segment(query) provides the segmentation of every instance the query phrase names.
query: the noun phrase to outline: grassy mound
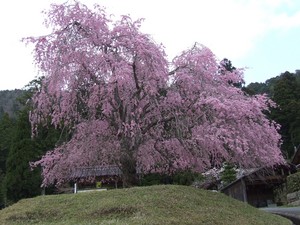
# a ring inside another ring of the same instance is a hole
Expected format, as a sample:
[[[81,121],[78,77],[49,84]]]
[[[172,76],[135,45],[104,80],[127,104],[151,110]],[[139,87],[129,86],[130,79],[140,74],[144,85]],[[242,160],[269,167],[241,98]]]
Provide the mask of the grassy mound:
[[[233,224],[242,225],[249,224],[277,225],[291,224],[288,220],[259,210],[241,202],[237,201],[222,194],[184,186],[162,185],[161,186],[141,187],[114,190],[99,192],[92,192],[51,196],[40,196],[35,198],[22,200],[12,206],[0,211],[0,224],[27,224],[41,224],[46,225],[53,224],[101,224],[106,225],[111,224],[134,225],[149,224],[156,225],[178,224],[182,225],[187,224],[203,224],[207,225],[212,224]]]

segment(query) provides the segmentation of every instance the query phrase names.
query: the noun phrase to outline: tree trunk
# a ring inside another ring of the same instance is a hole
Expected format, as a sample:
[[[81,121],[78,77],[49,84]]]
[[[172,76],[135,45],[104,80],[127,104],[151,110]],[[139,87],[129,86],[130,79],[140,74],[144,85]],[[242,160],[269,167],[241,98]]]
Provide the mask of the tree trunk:
[[[121,149],[122,147],[120,161],[122,173],[123,173],[122,177],[123,181],[123,187],[129,187],[136,186],[138,183],[136,167],[136,158],[134,157],[137,150],[137,146],[135,145],[133,140],[127,137],[123,137],[121,141]]]
[[[133,157],[129,157],[131,156],[127,154],[121,158],[121,167],[123,175],[122,174],[123,183],[123,187],[132,187],[137,185],[138,183],[136,167],[136,161]]]

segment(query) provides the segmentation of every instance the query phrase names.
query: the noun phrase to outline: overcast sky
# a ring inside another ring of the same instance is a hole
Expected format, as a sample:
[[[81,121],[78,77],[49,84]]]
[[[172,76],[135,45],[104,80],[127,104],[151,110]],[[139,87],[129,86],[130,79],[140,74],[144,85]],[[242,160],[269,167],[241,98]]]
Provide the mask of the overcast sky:
[[[108,14],[114,14],[117,20],[121,14],[130,14],[133,19],[146,18],[142,26],[142,31],[151,35],[156,42],[163,44],[170,60],[182,51],[190,47],[196,42],[203,44],[210,48],[219,59],[229,58],[235,67],[248,67],[245,73],[245,79],[247,83],[254,82],[262,82],[283,72],[288,71],[293,72],[300,67],[300,0],[294,0],[183,0],[153,0],[149,1],[143,0],[81,0],[81,2],[90,6],[97,3],[105,7]],[[31,53],[32,46],[26,46],[20,41],[23,37],[44,35],[48,32],[43,25],[44,16],[40,11],[49,9],[50,3],[62,3],[66,0],[10,0],[0,2],[0,14],[1,24],[0,47],[1,66],[0,75],[0,90],[22,88],[38,75],[38,71],[34,67]]]

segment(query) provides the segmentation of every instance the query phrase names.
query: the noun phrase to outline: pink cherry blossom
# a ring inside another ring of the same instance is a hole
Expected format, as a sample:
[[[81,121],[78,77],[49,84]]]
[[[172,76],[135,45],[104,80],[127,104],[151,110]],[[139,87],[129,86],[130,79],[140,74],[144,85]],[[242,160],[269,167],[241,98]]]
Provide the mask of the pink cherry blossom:
[[[48,153],[32,165],[43,167],[44,187],[54,183],[58,185],[70,179],[70,175],[75,168],[88,166],[117,165],[122,170],[125,185],[135,184],[134,178],[138,168],[142,173],[159,172],[171,173],[179,169],[190,169],[201,172],[221,164],[225,161],[234,163],[241,167],[255,167],[263,165],[272,165],[284,162],[280,149],[281,138],[277,131],[279,126],[262,113],[275,104],[265,96],[248,96],[230,83],[243,81],[242,70],[220,72],[220,64],[213,53],[205,46],[196,44],[168,63],[163,47],[154,42],[149,35],[143,34],[140,30],[141,20],[134,21],[128,16],[124,16],[117,22],[110,21],[104,10],[98,6],[91,10],[80,3],[53,5],[44,24],[53,28],[53,32],[45,36],[26,39],[35,44],[34,61],[45,76],[41,90],[33,96],[34,108],[30,115],[34,135],[37,135],[35,127],[50,120],[58,128],[68,130],[71,138]]]

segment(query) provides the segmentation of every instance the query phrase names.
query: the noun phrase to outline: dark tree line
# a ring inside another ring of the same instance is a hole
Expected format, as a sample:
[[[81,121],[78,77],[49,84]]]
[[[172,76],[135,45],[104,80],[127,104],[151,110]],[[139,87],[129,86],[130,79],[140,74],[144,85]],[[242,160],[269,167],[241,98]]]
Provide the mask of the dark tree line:
[[[47,129],[39,129],[40,134],[39,137],[32,138],[31,131],[31,125],[29,119],[29,112],[32,106],[30,101],[32,94],[36,91],[40,84],[40,80],[34,80],[24,89],[13,104],[18,106],[18,107],[8,112],[4,111],[0,117],[0,209],[15,202],[23,198],[33,197],[41,194],[41,172],[39,169],[31,170],[29,163],[38,159],[48,150],[54,147],[55,144],[60,136],[60,132],[50,127]],[[8,98],[15,96],[13,93]],[[11,99],[9,102],[13,102]]]
[[[263,83],[252,83],[248,85],[245,89],[247,93],[252,94],[259,94],[266,93],[279,107],[272,109],[270,114],[270,118],[274,120],[281,125],[280,133],[282,136],[283,143],[282,144],[282,151],[287,159],[291,159],[296,149],[300,147],[300,71],[296,71],[295,73],[286,72],[276,77],[267,80]]]

